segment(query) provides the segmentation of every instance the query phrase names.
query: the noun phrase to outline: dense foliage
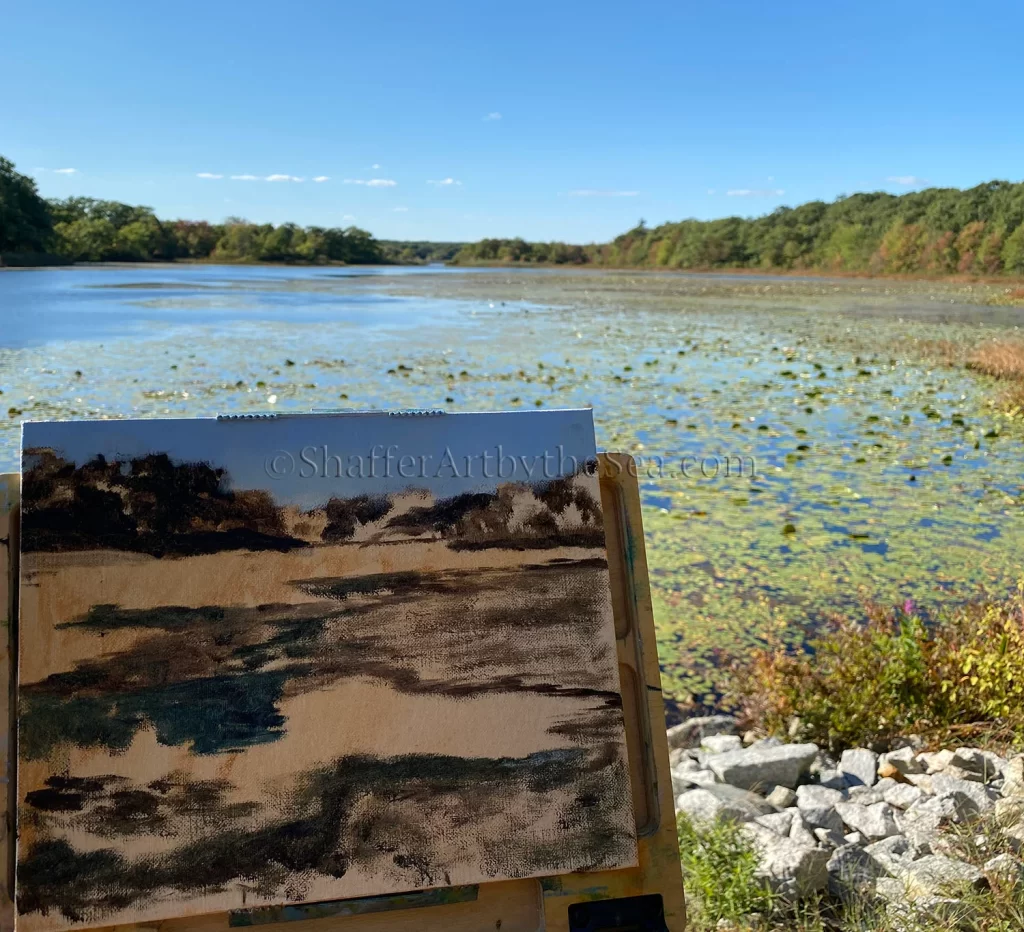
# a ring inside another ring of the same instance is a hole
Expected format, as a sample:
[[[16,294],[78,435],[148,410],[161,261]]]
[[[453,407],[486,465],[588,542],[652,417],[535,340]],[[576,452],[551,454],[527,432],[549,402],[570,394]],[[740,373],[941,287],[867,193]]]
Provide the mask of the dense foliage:
[[[466,244],[458,242],[395,241],[381,240],[379,244],[387,261],[397,264],[415,264],[446,263],[451,261]]]
[[[294,224],[255,224],[233,217],[220,224],[185,220],[169,221],[158,219],[151,208],[85,197],[72,197],[47,202],[38,195],[34,180],[15,171],[13,164],[0,156],[0,259],[25,261],[35,254],[49,254],[67,261],[137,261],[186,259],[237,262],[286,262],[370,264],[392,261],[371,234],[356,227],[341,228],[301,227]],[[399,255],[407,244],[393,243],[391,252]]]
[[[867,746],[885,750],[893,739],[913,733],[944,739],[974,735],[1021,740],[1024,736],[1024,588],[1006,602],[984,602],[952,612],[926,625],[911,603],[893,611],[871,610],[865,623],[845,621],[811,643],[811,653],[796,656],[782,649],[762,651],[736,671],[740,707],[752,724],[771,732],[785,732],[798,720],[801,735],[837,751],[848,747]]]
[[[454,258],[459,263],[518,262],[691,269],[748,268],[871,272],[881,274],[918,273],[1009,274],[1024,275],[1024,183],[993,181],[968,190],[938,187],[898,196],[880,192],[855,194],[829,203],[815,201],[793,208],[783,207],[756,219],[730,217],[708,221],[689,220],[648,228],[644,222],[608,243],[577,246],[560,243],[529,243],[519,239],[489,239],[465,246]]]

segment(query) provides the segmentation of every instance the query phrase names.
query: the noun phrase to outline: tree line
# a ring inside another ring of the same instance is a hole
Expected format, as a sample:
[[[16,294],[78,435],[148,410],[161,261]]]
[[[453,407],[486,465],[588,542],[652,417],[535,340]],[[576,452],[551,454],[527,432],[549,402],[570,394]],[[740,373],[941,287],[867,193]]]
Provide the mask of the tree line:
[[[39,195],[33,179],[17,172],[10,161],[0,156],[0,261],[12,264],[29,264],[38,261],[170,261],[184,259],[236,262],[286,262],[372,264],[394,261],[369,232],[353,226],[346,228],[303,227],[288,223],[279,225],[251,223],[241,218],[229,218],[223,224],[184,220],[168,221],[159,219],[151,208],[85,197],[45,200]]]
[[[794,208],[780,207],[767,215],[752,219],[730,217],[708,221],[686,220],[650,228],[643,222],[608,243],[579,246],[559,242],[533,243],[518,239],[487,239],[463,247],[452,260],[457,264],[532,263],[688,269],[722,269],[729,268],[843,271],[889,274],[920,273],[990,275],[1024,275],[1024,183],[992,181],[970,189],[933,188],[900,195],[878,192],[842,196],[830,203],[813,201]]]

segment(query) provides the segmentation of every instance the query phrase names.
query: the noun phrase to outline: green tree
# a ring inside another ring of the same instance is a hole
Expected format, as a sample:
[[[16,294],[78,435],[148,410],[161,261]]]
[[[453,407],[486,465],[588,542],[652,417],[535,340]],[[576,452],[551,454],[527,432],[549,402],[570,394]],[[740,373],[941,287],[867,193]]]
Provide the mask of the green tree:
[[[0,252],[43,252],[50,246],[53,232],[52,219],[47,204],[38,194],[35,183],[31,178],[17,172],[12,162],[0,156]]]

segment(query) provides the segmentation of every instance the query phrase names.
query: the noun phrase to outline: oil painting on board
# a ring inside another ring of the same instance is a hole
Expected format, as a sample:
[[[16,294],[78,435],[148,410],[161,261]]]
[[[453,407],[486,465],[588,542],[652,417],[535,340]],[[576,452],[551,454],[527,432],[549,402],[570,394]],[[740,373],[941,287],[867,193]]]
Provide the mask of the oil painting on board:
[[[19,695],[17,910],[21,930],[57,930],[634,865],[636,851],[591,414],[587,410],[498,414],[287,416],[273,418],[29,423],[24,425]]]

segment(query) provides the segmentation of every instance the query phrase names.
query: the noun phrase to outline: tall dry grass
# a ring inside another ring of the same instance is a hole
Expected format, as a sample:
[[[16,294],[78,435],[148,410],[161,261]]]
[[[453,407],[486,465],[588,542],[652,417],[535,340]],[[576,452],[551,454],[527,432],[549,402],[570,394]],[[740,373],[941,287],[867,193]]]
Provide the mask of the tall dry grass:
[[[1008,383],[1002,399],[1003,403],[1009,406],[1024,407],[1024,340],[1006,339],[996,339],[980,344],[970,355],[967,362],[968,368]]]

